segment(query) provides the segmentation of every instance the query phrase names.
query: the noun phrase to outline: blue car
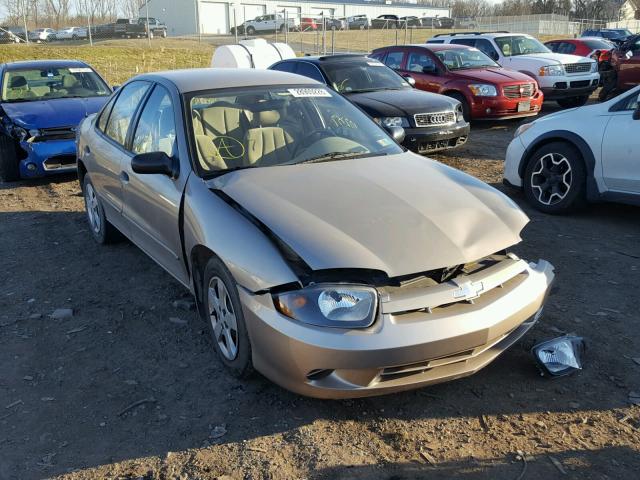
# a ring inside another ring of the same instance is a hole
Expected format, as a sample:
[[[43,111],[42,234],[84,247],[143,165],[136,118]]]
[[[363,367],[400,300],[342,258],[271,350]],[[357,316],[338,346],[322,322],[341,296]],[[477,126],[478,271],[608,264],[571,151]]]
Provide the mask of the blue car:
[[[63,60],[9,62],[0,66],[0,181],[13,181],[23,178],[41,177],[76,170],[76,129],[81,120],[101,109],[113,92],[103,78],[84,62]]]

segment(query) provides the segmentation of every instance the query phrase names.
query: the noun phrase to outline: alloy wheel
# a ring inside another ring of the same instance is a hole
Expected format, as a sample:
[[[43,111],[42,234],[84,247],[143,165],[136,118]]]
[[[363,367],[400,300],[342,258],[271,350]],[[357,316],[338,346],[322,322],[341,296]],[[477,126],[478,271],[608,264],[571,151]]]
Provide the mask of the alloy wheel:
[[[224,357],[229,360],[234,360],[238,353],[238,342],[239,336],[236,316],[234,310],[231,298],[223,281],[218,277],[214,275],[209,282],[207,296],[208,310],[214,336],[220,350]]]
[[[569,160],[561,154],[555,153],[549,153],[542,156],[537,162],[531,175],[531,188],[536,198],[541,204],[548,205],[555,205],[565,199],[571,188],[572,178],[572,169]]]
[[[89,221],[91,227],[95,233],[99,233],[101,231],[102,225],[99,209],[99,205],[97,197],[94,189],[92,185],[88,183],[85,188],[85,202],[87,214]]]

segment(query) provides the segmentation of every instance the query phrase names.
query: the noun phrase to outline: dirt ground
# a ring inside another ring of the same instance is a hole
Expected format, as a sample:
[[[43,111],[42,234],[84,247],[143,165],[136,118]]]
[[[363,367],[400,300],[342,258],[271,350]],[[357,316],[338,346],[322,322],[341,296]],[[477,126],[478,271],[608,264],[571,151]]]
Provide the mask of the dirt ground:
[[[638,314],[640,275],[640,208],[617,205],[598,205],[576,215],[554,218],[530,210],[519,193],[508,192],[532,217],[515,252],[528,259],[547,258],[557,268],[557,290],[550,298],[544,319],[517,345],[473,377],[416,391],[383,397],[348,401],[321,401],[295,396],[259,376],[243,382],[229,376],[214,355],[205,327],[193,311],[177,309],[172,302],[187,298],[189,293],[130,242],[103,248],[94,243],[86,226],[82,199],[76,180],[70,177],[53,180],[0,185],[0,366],[0,479],[181,479],[436,479],[454,477],[465,479],[632,479],[640,469],[640,407],[630,405],[629,393],[640,391],[640,318]],[[475,124],[468,146],[436,157],[498,186],[505,149],[518,123]],[[588,345],[584,371],[555,381],[540,377],[528,352],[533,343],[565,333],[573,331],[586,337]],[[53,318],[52,312],[65,308],[74,309],[71,318]]]

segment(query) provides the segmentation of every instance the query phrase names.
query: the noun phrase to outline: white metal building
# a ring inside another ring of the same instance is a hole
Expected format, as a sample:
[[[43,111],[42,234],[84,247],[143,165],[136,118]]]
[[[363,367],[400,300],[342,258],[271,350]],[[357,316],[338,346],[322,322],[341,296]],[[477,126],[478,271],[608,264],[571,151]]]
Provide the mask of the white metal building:
[[[312,17],[329,16],[347,17],[354,15],[366,14],[371,19],[383,14],[394,14],[401,16],[433,17],[437,16],[446,17],[450,16],[449,8],[426,7],[414,4],[378,3],[363,1],[356,1],[341,3],[320,0],[316,1],[248,0],[149,0],[140,8],[140,17],[145,16],[148,8],[148,16],[158,18],[166,23],[169,36],[196,34],[227,34],[232,26],[265,14],[286,11],[288,16],[296,18],[307,15]]]

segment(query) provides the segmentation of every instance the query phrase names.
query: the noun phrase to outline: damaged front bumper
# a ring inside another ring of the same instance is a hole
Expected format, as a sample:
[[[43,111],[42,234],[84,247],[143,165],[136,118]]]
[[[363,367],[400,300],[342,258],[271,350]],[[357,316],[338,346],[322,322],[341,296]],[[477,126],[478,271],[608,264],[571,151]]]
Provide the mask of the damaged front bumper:
[[[481,271],[432,286],[381,290],[378,318],[372,326],[363,330],[329,329],[302,324],[277,313],[270,294],[254,295],[240,288],[241,299],[253,350],[253,362],[257,370],[281,386],[303,395],[322,398],[352,398],[391,393],[455,379],[471,375],[488,364],[525,334],[539,318],[554,277],[553,265],[543,260],[533,263],[509,257]]]
[[[19,165],[20,174],[22,178],[34,178],[75,171],[77,159],[75,138],[69,139],[27,140],[19,142],[20,147],[22,151],[20,156]]]

